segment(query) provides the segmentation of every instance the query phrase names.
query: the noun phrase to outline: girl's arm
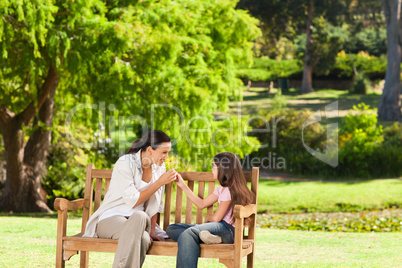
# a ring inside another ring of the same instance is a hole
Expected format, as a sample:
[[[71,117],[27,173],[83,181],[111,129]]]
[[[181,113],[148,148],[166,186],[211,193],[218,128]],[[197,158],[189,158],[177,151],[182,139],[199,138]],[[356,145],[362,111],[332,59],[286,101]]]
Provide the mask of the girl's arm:
[[[190,199],[199,209],[203,209],[213,204],[218,201],[218,197],[214,194],[212,194],[208,195],[205,199],[202,199],[195,194],[187,185],[184,181],[180,174],[177,173],[177,176],[176,183],[186,194]]]
[[[231,204],[231,201],[221,201],[215,213],[213,214],[207,215],[205,219],[205,222],[220,222],[223,218],[226,212],[229,208]]]

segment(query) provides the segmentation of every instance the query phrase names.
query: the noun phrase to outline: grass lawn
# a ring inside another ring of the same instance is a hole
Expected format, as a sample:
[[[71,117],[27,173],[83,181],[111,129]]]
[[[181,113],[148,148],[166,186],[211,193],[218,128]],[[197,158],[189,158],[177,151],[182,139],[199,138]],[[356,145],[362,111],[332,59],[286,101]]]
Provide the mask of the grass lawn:
[[[402,233],[344,233],[310,232],[264,229],[258,229],[257,236],[256,267],[401,267]],[[6,217],[2,216],[0,220],[0,267],[54,267],[55,257],[57,219],[52,218]],[[111,267],[114,254],[104,253],[90,253],[90,267]],[[175,267],[175,257],[162,257],[148,256],[143,267]],[[80,229],[81,219],[68,219],[68,234],[77,233]],[[201,259],[198,267],[225,267],[214,259]],[[73,256],[70,261],[66,262],[66,267],[79,267],[79,256]]]
[[[273,213],[323,212],[356,211],[384,209],[390,207],[402,207],[402,179],[388,179],[351,182],[329,182],[313,181],[303,182],[289,181],[267,180],[260,179],[259,183],[258,200],[258,211],[261,212],[267,211]]]

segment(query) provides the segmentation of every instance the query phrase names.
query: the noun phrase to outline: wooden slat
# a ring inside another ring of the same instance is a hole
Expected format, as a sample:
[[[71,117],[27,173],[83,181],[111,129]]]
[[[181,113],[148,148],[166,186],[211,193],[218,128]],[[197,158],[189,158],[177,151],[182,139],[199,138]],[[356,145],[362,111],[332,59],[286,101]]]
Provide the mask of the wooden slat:
[[[179,187],[177,187],[176,196],[176,201],[175,218],[175,223],[181,223],[182,207],[182,202],[183,190]]]
[[[86,174],[85,193],[84,197],[85,201],[84,204],[82,222],[82,226],[81,231],[84,232],[86,227],[87,222],[89,219],[92,213],[92,208],[93,188],[93,183],[92,172],[94,168],[94,164],[89,164],[87,165]]]
[[[257,197],[258,191],[258,186],[259,172],[259,168],[257,167],[253,167],[251,175],[251,190],[255,195],[254,202],[252,203],[256,204],[256,200],[258,200],[258,195]]]
[[[205,183],[204,181],[200,181],[198,184],[198,195],[202,200],[204,197],[205,187]],[[203,222],[203,209],[201,209],[197,208],[196,223],[198,224],[202,224]]]
[[[186,206],[186,212],[185,223],[187,224],[191,224],[192,216],[192,202],[189,197],[187,197]],[[188,186],[193,192],[194,186],[194,181],[188,181]]]
[[[217,181],[217,180],[213,178],[212,172],[179,172],[179,173],[183,178],[184,180],[193,181]]]
[[[93,169],[92,172],[92,178],[111,178],[112,172],[114,170],[110,169]]]
[[[110,178],[106,178],[105,181],[105,194],[104,192],[105,196],[109,188],[111,179]]]
[[[164,215],[163,230],[164,228],[165,232],[167,227],[170,223],[171,203],[172,189],[173,183],[170,183],[166,185],[165,192],[165,200]]]
[[[211,195],[213,192],[215,188],[215,182],[208,182],[208,195]],[[207,209],[207,213],[208,215],[212,215],[213,213],[213,205],[209,206]]]
[[[95,212],[99,207],[101,203],[102,191],[102,180],[101,178],[97,178],[96,180],[95,191],[94,210]]]

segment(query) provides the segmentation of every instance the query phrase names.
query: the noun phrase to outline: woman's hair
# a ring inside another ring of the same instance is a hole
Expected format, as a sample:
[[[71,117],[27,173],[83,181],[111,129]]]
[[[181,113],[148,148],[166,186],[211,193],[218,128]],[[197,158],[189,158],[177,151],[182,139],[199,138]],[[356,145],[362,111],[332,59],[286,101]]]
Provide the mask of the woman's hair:
[[[216,165],[218,169],[218,180],[220,184],[224,187],[228,187],[231,195],[232,203],[231,201],[232,213],[233,218],[234,205],[246,205],[251,204],[254,200],[255,195],[247,186],[247,182],[244,176],[240,162],[236,155],[232,153],[228,152],[224,152],[216,155],[213,160]]]
[[[158,130],[153,130],[144,134],[142,138],[134,141],[130,148],[126,153],[127,154],[134,154],[138,152],[140,150],[145,151],[148,147],[149,145],[154,150],[159,147],[160,144],[165,142],[169,142],[171,141],[169,136],[162,131]]]

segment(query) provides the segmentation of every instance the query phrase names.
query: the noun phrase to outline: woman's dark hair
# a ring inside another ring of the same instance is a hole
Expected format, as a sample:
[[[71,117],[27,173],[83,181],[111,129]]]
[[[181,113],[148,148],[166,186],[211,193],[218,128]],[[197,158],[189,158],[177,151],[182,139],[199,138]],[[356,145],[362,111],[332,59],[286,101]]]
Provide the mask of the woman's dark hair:
[[[158,130],[152,130],[143,135],[143,137],[134,141],[130,148],[126,153],[127,154],[134,154],[138,152],[140,150],[145,151],[148,147],[149,145],[154,150],[159,147],[159,145],[165,142],[169,142],[171,141],[169,136],[162,131]]]
[[[233,218],[234,205],[249,205],[254,201],[255,195],[247,186],[247,182],[244,175],[240,162],[238,158],[235,154],[228,152],[224,152],[216,155],[213,160],[218,169],[218,180],[220,184],[224,187],[228,187],[230,192],[231,198],[232,216]]]

